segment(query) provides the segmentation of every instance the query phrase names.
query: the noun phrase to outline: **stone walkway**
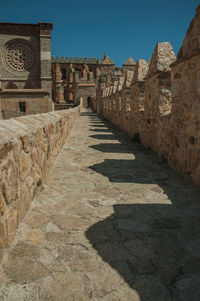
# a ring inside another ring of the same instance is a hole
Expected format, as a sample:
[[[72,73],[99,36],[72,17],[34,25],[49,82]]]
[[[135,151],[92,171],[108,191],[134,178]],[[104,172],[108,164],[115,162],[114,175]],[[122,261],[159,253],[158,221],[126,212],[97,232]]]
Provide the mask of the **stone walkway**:
[[[0,301],[146,301],[196,301],[200,299],[200,190],[194,185],[185,181],[167,166],[165,161],[136,143],[129,142],[127,138],[89,111],[84,111],[81,115],[49,174],[47,181],[34,200],[30,209],[20,227],[13,245],[3,262],[0,272]]]

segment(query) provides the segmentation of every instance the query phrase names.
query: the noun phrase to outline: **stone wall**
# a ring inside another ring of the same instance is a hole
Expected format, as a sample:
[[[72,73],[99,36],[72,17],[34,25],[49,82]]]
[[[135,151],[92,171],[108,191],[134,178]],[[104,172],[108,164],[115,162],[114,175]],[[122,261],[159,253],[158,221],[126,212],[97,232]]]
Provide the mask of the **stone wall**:
[[[78,84],[77,89],[77,94],[79,97],[79,99],[82,99],[82,103],[83,107],[88,107],[88,98],[93,99],[95,99],[96,95],[96,89],[95,84]]]
[[[172,103],[171,114],[172,114],[170,126],[170,143],[174,146],[169,149],[168,159],[171,165],[175,166],[176,169],[185,174],[189,175],[194,179],[196,183],[200,184],[200,4],[196,10],[196,14],[189,27],[181,48],[179,52],[177,61],[172,65]]]
[[[41,113],[45,113],[49,112],[49,94],[48,90],[42,89],[7,89],[0,91],[1,114],[1,118],[0,119],[7,119],[20,116],[35,114]],[[19,107],[22,103],[24,107]]]
[[[47,176],[48,172],[71,130],[79,114],[79,107],[64,111],[60,111],[37,115],[32,115],[6,120],[0,120],[0,261],[5,249],[11,245],[16,232],[17,227],[22,220],[30,205],[34,197],[37,190],[44,182]]]
[[[200,6],[197,6],[196,15],[190,25],[177,58],[174,53],[173,49],[169,42],[158,43],[155,48],[151,59],[148,63],[143,60],[139,60],[136,64],[131,84],[127,86],[130,81],[130,76],[127,82],[127,74],[118,78],[115,82],[108,85],[106,79],[104,84],[100,83],[97,90],[97,98],[93,105],[95,110],[124,131],[137,141],[140,140],[143,145],[152,149],[162,156],[177,170],[185,175],[191,176],[196,183],[200,184]]]

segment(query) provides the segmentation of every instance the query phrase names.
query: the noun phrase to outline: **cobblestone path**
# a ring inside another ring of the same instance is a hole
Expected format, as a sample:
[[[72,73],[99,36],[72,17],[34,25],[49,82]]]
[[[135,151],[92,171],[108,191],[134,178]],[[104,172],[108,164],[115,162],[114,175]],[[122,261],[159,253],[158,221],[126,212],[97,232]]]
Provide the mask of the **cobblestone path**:
[[[128,301],[200,301],[200,190],[194,185],[184,180],[167,166],[165,161],[137,143],[132,143],[123,135],[89,111],[83,111],[50,172],[47,180],[33,202],[29,211],[19,229],[15,240],[0,269],[0,301]]]

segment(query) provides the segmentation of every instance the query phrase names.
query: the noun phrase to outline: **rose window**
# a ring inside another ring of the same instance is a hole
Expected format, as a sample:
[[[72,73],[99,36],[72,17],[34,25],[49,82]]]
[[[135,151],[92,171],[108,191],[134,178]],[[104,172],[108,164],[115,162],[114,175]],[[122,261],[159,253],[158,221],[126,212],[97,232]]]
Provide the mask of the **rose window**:
[[[31,67],[33,63],[33,52],[31,48],[27,45],[22,43],[15,43],[17,44],[12,44],[8,46],[6,53],[6,61],[9,66],[10,67],[15,70],[18,71],[22,71],[29,70]]]

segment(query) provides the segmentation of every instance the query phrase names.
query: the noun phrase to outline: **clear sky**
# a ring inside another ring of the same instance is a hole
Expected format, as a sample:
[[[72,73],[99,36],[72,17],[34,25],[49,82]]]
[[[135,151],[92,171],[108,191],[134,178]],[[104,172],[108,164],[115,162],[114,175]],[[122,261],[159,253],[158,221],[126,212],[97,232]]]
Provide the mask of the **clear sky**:
[[[54,27],[52,33],[52,55],[56,56],[99,57],[103,58],[104,52],[119,66],[130,56],[136,61],[141,58],[148,60],[151,56],[157,42],[170,41],[177,55],[177,53],[181,46],[187,29],[191,21],[195,14],[195,10],[200,1],[198,0],[169,0],[165,1],[159,0],[34,0],[0,0],[0,8],[1,22],[16,22],[25,23],[52,22]]]

